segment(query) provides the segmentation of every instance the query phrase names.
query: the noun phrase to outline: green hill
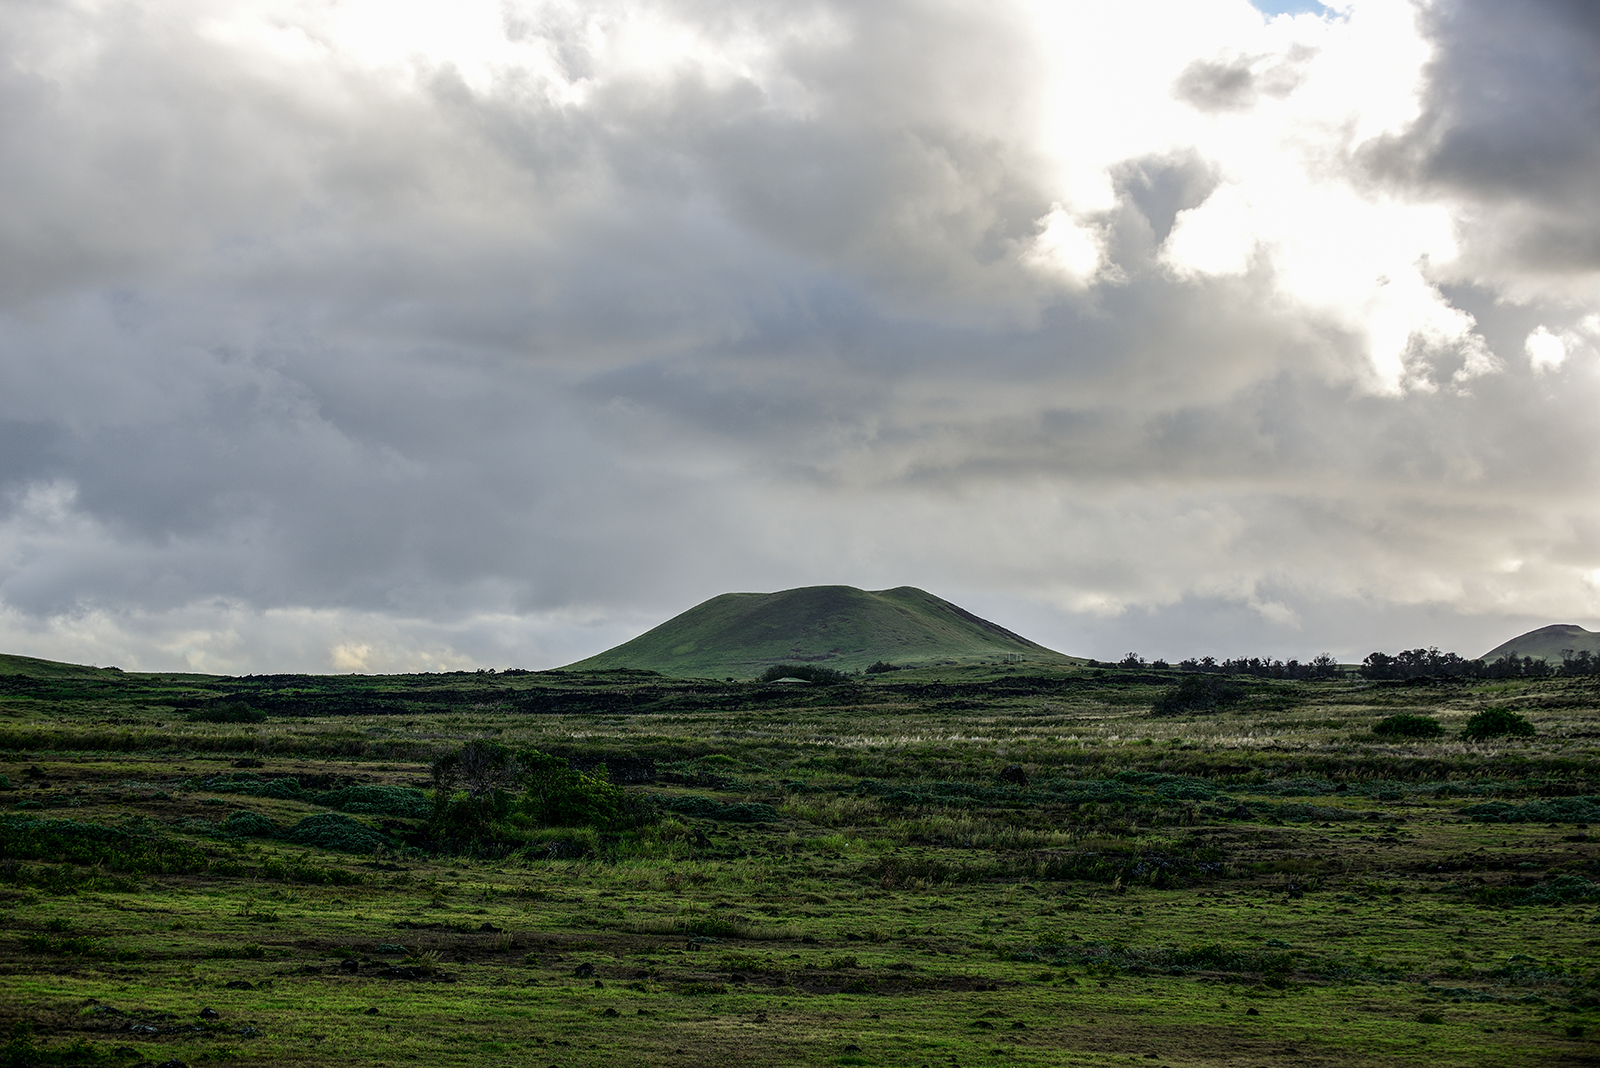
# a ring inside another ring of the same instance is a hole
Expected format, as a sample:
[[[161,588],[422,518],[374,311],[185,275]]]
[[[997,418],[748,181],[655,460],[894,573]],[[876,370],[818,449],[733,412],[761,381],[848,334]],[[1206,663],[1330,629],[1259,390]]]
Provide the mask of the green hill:
[[[0,653],[0,675],[23,675],[35,678],[89,677],[121,674],[120,669],[70,664],[23,656]]]
[[[856,671],[881,660],[899,666],[1005,658],[1066,665],[1076,660],[1048,649],[920,589],[905,587],[869,592],[847,586],[815,586],[767,594],[730,592],[713,598],[626,643],[568,666],[570,670],[644,668],[679,677],[750,678],[777,663],[806,663],[843,671]]]
[[[1564,650],[1581,651],[1586,650],[1595,655],[1600,655],[1600,632],[1591,632],[1577,625],[1557,624],[1530,631],[1500,645],[1482,656],[1484,660],[1491,663],[1504,656],[1513,655],[1560,662]]]

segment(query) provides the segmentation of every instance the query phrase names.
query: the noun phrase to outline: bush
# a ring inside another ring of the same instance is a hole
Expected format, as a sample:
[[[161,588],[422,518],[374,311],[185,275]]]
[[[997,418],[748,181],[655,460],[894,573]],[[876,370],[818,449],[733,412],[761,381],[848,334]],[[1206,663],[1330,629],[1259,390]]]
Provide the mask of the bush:
[[[383,838],[362,824],[346,816],[334,813],[320,813],[306,817],[285,835],[288,840],[302,845],[353,853],[370,853],[387,844]]]
[[[531,750],[525,754],[531,764],[538,763],[528,773],[528,786],[521,806],[543,824],[558,826],[611,826],[621,819],[624,806],[624,790],[611,784],[604,764],[589,773],[577,772],[566,761]]]
[[[352,813],[408,819],[427,819],[431,811],[431,802],[425,793],[413,788],[382,785],[359,785],[325,792],[313,798],[318,804]]]
[[[1372,727],[1373,734],[1385,737],[1423,738],[1435,738],[1444,734],[1444,728],[1432,717],[1407,713],[1402,713],[1386,717]]]
[[[901,670],[901,668],[885,661],[879,660],[868,666],[865,670],[865,674],[881,674]]]
[[[1480,740],[1493,737],[1508,736],[1526,737],[1537,734],[1533,724],[1522,716],[1505,708],[1491,707],[1470,717],[1461,736],[1468,740]]]
[[[769,683],[784,678],[796,678],[820,685],[836,685],[849,681],[849,676],[843,672],[828,668],[810,665],[778,664],[770,667],[758,677],[757,682]]]
[[[296,777],[281,777],[268,781],[259,791],[254,791],[257,795],[269,798],[290,800],[303,798],[305,791]]]
[[[249,810],[238,810],[229,814],[223,824],[224,833],[244,837],[271,837],[277,834],[277,827],[273,822],[260,814]]]
[[[1152,714],[1169,715],[1196,712],[1207,712],[1239,703],[1246,693],[1243,686],[1204,674],[1185,674],[1179,682],[1162,693],[1152,705]]]
[[[475,739],[434,762],[435,797],[430,829],[439,839],[459,843],[477,841],[504,835],[503,823],[516,812],[540,824],[550,826],[617,826],[624,817],[625,791],[611,783],[603,763],[587,773],[573,768],[567,760],[529,748],[514,752],[495,743]],[[632,818],[648,815],[636,809],[628,814]]]

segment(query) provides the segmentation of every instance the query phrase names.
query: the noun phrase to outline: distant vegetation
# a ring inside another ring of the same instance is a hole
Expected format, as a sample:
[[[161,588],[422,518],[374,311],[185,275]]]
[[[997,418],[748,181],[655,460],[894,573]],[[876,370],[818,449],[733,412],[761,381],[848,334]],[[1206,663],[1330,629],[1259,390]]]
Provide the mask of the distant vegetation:
[[[779,664],[770,667],[760,675],[756,681],[769,683],[786,678],[795,678],[822,685],[836,685],[849,681],[850,677],[847,673],[824,667],[802,664]]]
[[[1226,675],[1245,675],[1259,678],[1282,679],[1326,679],[1339,677],[1345,672],[1329,654],[1321,654],[1306,664],[1294,659],[1286,661],[1269,658],[1245,657],[1221,660],[1208,656],[1183,660],[1176,666],[1179,671],[1194,673]],[[1116,666],[1129,669],[1171,670],[1171,665],[1164,660],[1147,661],[1135,652],[1129,652]]]
[[[1490,679],[1594,676],[1600,673],[1600,658],[1587,651],[1562,650],[1560,663],[1532,657],[1504,656],[1491,662],[1480,659],[1466,659],[1455,653],[1443,653],[1436,648],[1419,648],[1392,655],[1374,651],[1365,658],[1359,672],[1362,677],[1371,679],[1398,680],[1431,677],[1456,677]]]
[[[1419,738],[1436,738],[1445,734],[1445,729],[1437,720],[1430,716],[1407,713],[1402,713],[1386,717],[1374,725],[1372,729],[1373,734],[1383,737]]]

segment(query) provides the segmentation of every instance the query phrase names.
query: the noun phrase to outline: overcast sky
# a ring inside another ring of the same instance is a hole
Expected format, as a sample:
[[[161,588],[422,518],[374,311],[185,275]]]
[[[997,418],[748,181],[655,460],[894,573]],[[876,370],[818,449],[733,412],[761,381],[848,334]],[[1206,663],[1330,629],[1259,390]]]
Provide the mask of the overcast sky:
[[[1474,656],[1533,625],[1600,620],[1600,10],[1593,0],[1360,0],[1329,4],[1232,0],[660,0],[12,0],[0,6],[0,650],[85,663],[237,673],[553,666],[600,651],[714,594],[828,583],[923,587],[1057,649],[1089,657],[1362,654],[1430,644]]]

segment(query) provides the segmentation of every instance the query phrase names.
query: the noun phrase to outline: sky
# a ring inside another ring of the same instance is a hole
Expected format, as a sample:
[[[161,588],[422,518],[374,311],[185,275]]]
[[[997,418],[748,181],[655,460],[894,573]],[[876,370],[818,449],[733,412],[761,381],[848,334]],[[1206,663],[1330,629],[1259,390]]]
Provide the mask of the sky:
[[[0,651],[136,670],[366,672],[556,666],[603,650],[715,594],[813,585],[919,586],[1061,651],[1096,657],[1339,656],[1432,645],[1473,657],[1532,626],[1600,620],[1600,7],[1587,0],[1359,0],[1251,5],[1244,0],[741,0],[15,0],[0,6]]]

